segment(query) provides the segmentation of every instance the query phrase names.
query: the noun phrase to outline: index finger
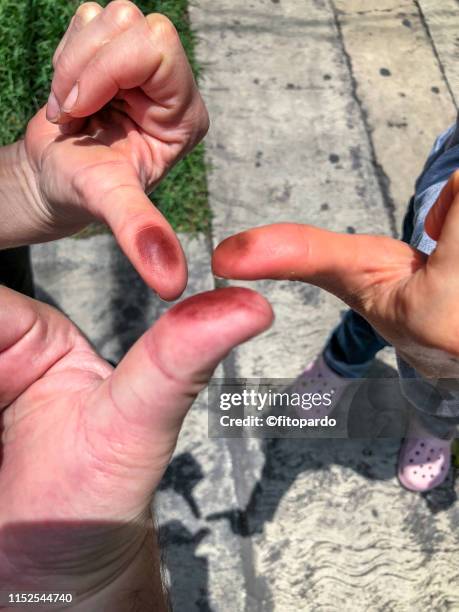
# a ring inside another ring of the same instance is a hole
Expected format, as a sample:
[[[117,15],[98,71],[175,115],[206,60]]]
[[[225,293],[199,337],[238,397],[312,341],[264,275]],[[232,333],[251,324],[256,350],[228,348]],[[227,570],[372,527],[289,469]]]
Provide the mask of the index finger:
[[[71,100],[63,102],[62,111],[74,118],[86,117],[98,111],[117,95],[118,91],[139,88],[153,101],[148,111],[151,120],[168,124],[182,116],[191,103],[199,97],[196,83],[189,63],[175,27],[164,15],[152,14],[140,20],[99,49],[95,56],[80,71],[75,67],[72,73],[75,81],[68,95]],[[82,42],[86,32],[82,31],[80,40],[76,37],[74,43]]]
[[[48,116],[49,120],[56,121],[65,102],[69,97],[75,84],[86,66],[97,54],[98,50],[115,38],[123,31],[130,28],[136,21],[144,20],[143,14],[133,3],[122,0],[115,0],[104,9],[95,3],[87,2],[79,7],[64,38],[56,50],[53,60],[54,73],[51,85],[51,91],[56,101],[53,113]]]

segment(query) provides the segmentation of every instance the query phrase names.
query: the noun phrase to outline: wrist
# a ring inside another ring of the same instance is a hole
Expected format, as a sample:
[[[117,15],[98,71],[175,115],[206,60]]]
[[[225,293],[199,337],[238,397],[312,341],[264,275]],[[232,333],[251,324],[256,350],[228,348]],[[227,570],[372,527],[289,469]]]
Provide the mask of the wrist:
[[[52,237],[51,224],[41,199],[35,173],[28,158],[24,140],[20,140],[14,143],[0,148],[0,215],[1,219],[0,230],[0,249],[29,244]]]

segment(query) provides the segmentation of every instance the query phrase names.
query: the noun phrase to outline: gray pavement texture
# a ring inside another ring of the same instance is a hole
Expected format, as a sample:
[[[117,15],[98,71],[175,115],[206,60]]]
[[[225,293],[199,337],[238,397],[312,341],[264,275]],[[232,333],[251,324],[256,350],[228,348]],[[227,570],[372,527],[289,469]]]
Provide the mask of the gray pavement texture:
[[[459,2],[450,0],[193,0],[190,15],[198,40],[198,57],[204,69],[201,86],[213,123],[207,142],[210,199],[213,215],[212,239],[183,237],[190,264],[189,294],[214,287],[209,265],[211,246],[235,231],[275,221],[301,221],[340,231],[397,234],[415,179],[437,134],[454,120],[458,95]],[[398,440],[302,440],[208,439],[205,394],[190,413],[156,503],[164,540],[175,611],[183,612],[404,611],[459,610],[458,521],[457,487],[452,473],[443,487],[426,495],[415,495],[400,488],[395,477]],[[139,335],[165,308],[144,286],[108,235],[81,241],[70,240],[34,247],[34,265],[43,298],[56,303],[73,319],[107,358],[119,359]],[[273,329],[237,350],[223,366],[220,375],[248,377],[294,377],[320,349],[344,307],[339,301],[312,287],[294,283],[259,282],[254,284],[273,304],[277,317]],[[377,369],[386,376],[395,376],[393,353],[385,349]]]

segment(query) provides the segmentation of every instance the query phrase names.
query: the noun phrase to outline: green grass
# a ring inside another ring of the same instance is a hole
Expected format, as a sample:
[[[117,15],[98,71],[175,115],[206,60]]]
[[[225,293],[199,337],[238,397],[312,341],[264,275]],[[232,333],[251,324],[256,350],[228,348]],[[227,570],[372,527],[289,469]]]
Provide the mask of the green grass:
[[[66,29],[71,18],[80,2],[73,0],[0,0],[0,145],[8,144],[23,136],[28,121],[47,100],[52,72],[51,60],[54,51]],[[193,232],[209,230],[210,213],[207,201],[207,188],[203,146],[200,145],[174,168],[169,175],[150,197],[164,213],[177,231]],[[194,37],[189,24],[186,0],[145,0],[135,2],[144,13],[161,12],[168,16],[177,28],[195,74],[199,76],[199,68],[194,57]],[[103,0],[100,5],[105,6],[108,2]]]

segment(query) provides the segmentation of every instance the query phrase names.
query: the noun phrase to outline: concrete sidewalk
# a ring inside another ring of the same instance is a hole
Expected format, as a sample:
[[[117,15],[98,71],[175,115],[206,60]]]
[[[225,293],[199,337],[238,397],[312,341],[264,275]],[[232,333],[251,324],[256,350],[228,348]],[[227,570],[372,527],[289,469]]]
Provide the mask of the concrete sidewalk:
[[[198,54],[205,71],[201,86],[211,114],[212,128],[207,141],[210,201],[214,216],[212,240],[214,244],[235,231],[275,221],[299,221],[346,232],[373,232],[397,235],[413,183],[437,134],[453,121],[456,113],[458,3],[454,0],[295,0],[193,0],[190,15],[198,40]],[[157,499],[157,510],[163,529],[175,609],[179,612],[413,611],[417,610],[459,610],[457,487],[451,474],[444,487],[422,496],[402,491],[394,477],[398,445],[395,440],[209,440],[205,395],[188,416],[180,442]],[[33,248],[36,274],[44,298],[56,303],[75,320],[105,356],[117,360],[164,308],[143,285],[109,236],[101,236],[82,241],[66,240]],[[219,375],[249,377],[294,377],[320,349],[344,307],[339,301],[314,288],[297,283],[253,283],[272,303],[277,315],[275,326],[260,338],[243,346],[224,365]],[[207,238],[183,239],[190,263],[190,294],[214,287],[209,265],[211,244]],[[395,376],[393,354],[385,350],[378,368],[386,376]]]
[[[199,58],[205,67],[202,87],[213,122],[206,149],[213,170],[209,178],[214,244],[235,231],[275,221],[299,221],[347,232],[372,232],[399,235],[401,222],[415,179],[436,136],[454,120],[456,113],[454,94],[457,50],[458,3],[408,0],[338,0],[332,1],[196,0],[190,15],[199,37]],[[456,558],[458,510],[452,479],[441,489],[421,497],[402,490],[394,477],[398,447],[397,441],[228,440],[238,503],[237,509],[227,503],[226,518],[240,544],[246,604],[210,599],[212,610],[283,611],[306,610],[459,610],[458,566]],[[275,326],[262,337],[240,348],[225,367],[227,376],[294,377],[320,349],[344,305],[316,289],[299,284],[264,282],[253,284],[272,302],[277,316]],[[390,364],[393,356],[388,353],[383,359]]]

